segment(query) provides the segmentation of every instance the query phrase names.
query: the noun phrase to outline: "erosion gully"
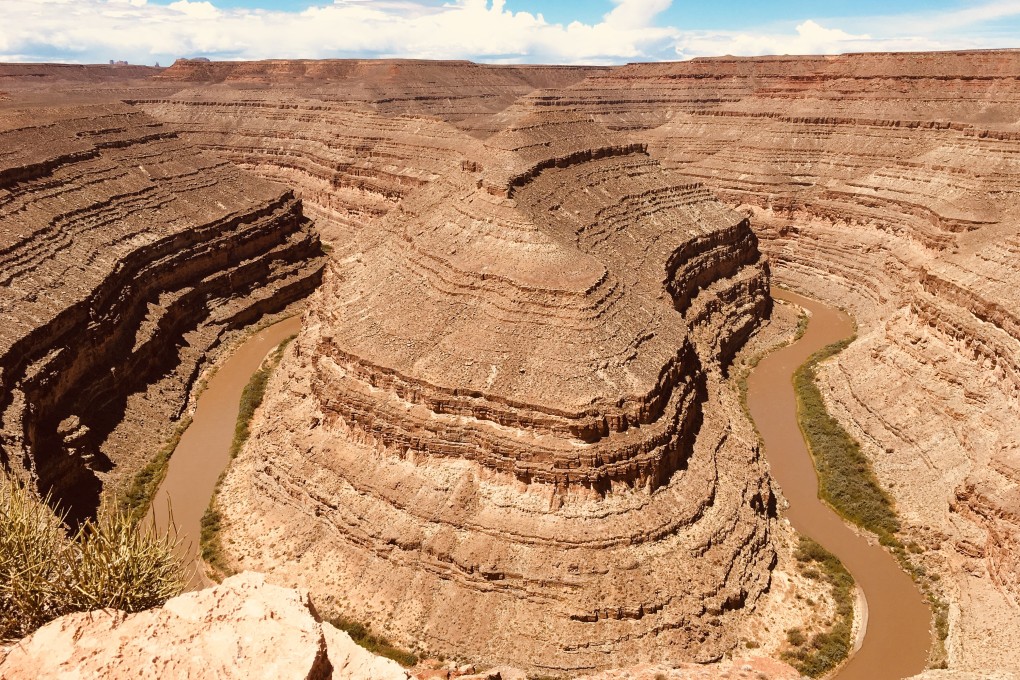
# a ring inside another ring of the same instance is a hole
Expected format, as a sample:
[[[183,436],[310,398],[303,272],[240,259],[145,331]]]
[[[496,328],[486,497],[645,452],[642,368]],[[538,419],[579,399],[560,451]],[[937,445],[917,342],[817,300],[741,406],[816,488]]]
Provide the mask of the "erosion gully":
[[[238,416],[241,393],[266,356],[284,340],[300,330],[301,316],[294,316],[256,332],[240,345],[218,369],[199,396],[192,422],[184,433],[171,458],[166,476],[153,501],[157,528],[162,533],[169,526],[168,500],[171,504],[173,519],[181,543],[180,549],[193,564],[194,572],[189,588],[197,589],[209,584],[198,561],[201,518],[209,504],[218,478],[229,462],[229,452]]]
[[[751,415],[763,440],[772,473],[790,504],[786,514],[795,529],[817,541],[841,560],[863,592],[866,603],[866,630],[860,647],[833,677],[841,680],[903,678],[921,672],[925,667],[931,640],[930,612],[916,585],[891,554],[881,547],[875,539],[849,526],[827,505],[818,498],[818,481],[812,461],[798,424],[796,401],[792,383],[793,373],[813,352],[853,334],[853,322],[844,312],[815,300],[786,291],[773,289],[772,297],[803,307],[811,313],[807,332],[796,342],[767,355],[749,375],[747,401]]]

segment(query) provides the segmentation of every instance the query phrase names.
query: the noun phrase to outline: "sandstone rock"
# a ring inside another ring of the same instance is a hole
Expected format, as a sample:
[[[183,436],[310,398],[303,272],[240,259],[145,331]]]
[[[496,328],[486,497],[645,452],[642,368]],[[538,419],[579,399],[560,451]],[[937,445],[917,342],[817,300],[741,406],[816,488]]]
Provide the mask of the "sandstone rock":
[[[614,129],[627,130],[664,164],[706,184],[724,201],[749,214],[779,283],[817,294],[851,310],[859,322],[859,339],[822,373],[830,409],[863,444],[904,519],[909,536],[929,549],[917,559],[927,571],[942,574],[942,597],[955,603],[950,612],[949,664],[978,671],[1020,667],[1018,546],[1020,501],[1015,451],[1019,439],[1020,331],[1019,189],[1020,91],[1015,80],[1020,54],[1012,51],[925,54],[869,54],[828,57],[718,58],[671,64],[632,64],[562,90],[531,95],[546,107],[585,112]]]
[[[158,449],[180,416],[200,364],[229,330],[240,328],[303,297],[318,282],[323,264],[317,240],[294,195],[283,187],[245,175],[226,162],[203,154],[182,141],[176,132],[132,108],[121,104],[0,109],[0,276],[0,458],[78,518],[95,511],[103,481],[124,482]]]
[[[893,494],[926,570],[939,573],[950,608],[949,661],[954,668],[993,672],[996,666],[1020,667],[1017,519],[1020,325],[1017,218],[1020,207],[1018,52],[980,52],[709,59],[594,70],[511,70],[460,63],[284,62],[218,65],[183,63],[157,82],[146,74],[30,65],[4,65],[6,106],[34,102],[52,87],[67,101],[126,99],[181,131],[176,148],[201,147],[296,189],[336,249],[327,286],[275,386],[280,412],[269,413],[241,466],[253,475],[253,488],[234,487],[238,507],[258,509],[241,562],[280,566],[298,583],[322,578],[307,548],[331,534],[368,570],[400,563],[407,589],[380,575],[365,580],[355,608],[369,617],[398,608],[410,591],[443,575],[454,593],[470,588],[513,604],[486,611],[478,641],[489,618],[527,618],[533,611],[571,612],[617,631],[604,646],[580,646],[571,653],[597,658],[626,647],[624,627],[649,616],[663,600],[607,591],[589,601],[574,594],[580,585],[644,570],[671,531],[719,551],[693,558],[730,565],[774,550],[759,530],[722,549],[716,533],[630,517],[672,514],[677,503],[694,527],[753,527],[726,509],[771,500],[736,404],[717,394],[713,361],[736,349],[761,311],[744,228],[711,226],[676,258],[691,265],[658,275],[677,299],[693,298],[670,338],[661,301],[638,284],[663,260],[654,233],[674,235],[720,206],[695,196],[707,190],[748,216],[780,281],[849,307],[860,323],[860,339],[822,372],[832,412],[860,439]],[[615,357],[632,350],[642,356],[683,335],[706,370],[699,439],[680,474],[654,455],[638,464],[635,480],[651,480],[649,497],[627,491],[635,457],[608,446],[627,436],[646,442],[649,423],[616,431],[631,415],[612,398],[639,393],[656,361],[634,376]],[[82,476],[64,462],[42,462],[39,474],[59,489],[92,477],[113,481],[132,464],[112,443],[123,432],[126,451],[167,411],[131,401],[124,423],[100,450],[121,468],[100,472],[108,463],[81,443],[102,440],[104,428],[78,409],[46,407],[46,426],[20,426],[47,381],[64,389],[51,370],[30,395],[10,388],[3,368],[4,451],[21,461],[35,432],[80,451]],[[387,630],[413,643],[415,626],[437,647],[456,647],[458,633],[427,617],[447,603],[446,590]],[[584,343],[556,345],[554,328],[567,329],[597,348],[605,342],[585,329],[600,323],[628,348],[589,357]],[[634,529],[532,530],[538,520],[577,524],[589,513]],[[453,342],[438,343],[424,309],[454,309],[433,326],[458,329]],[[580,450],[607,451],[603,459],[558,465],[574,436]],[[516,536],[512,559],[491,548],[487,531]],[[583,479],[609,478],[610,493],[582,499]],[[546,560],[563,535],[581,559]],[[449,446],[477,430],[491,435],[483,445]],[[590,292],[579,285],[602,265],[607,278]],[[579,113],[621,134],[574,126]],[[180,404],[183,379],[174,377],[165,403]],[[755,581],[768,571],[759,563],[734,579]],[[182,373],[214,340],[206,331]],[[573,413],[548,413],[547,405],[571,400]],[[4,304],[31,311],[38,302],[25,297]],[[521,457],[537,441],[549,455]],[[543,481],[519,478],[532,465]],[[17,123],[10,134],[38,134]],[[670,171],[654,186],[655,167]],[[402,311],[389,323],[378,312]],[[674,484],[688,485],[665,502]]]
[[[787,664],[765,657],[739,658],[705,665],[689,664],[673,667],[658,665],[643,665],[611,670],[589,676],[585,676],[577,680],[679,680],[720,680],[724,679],[769,680],[800,680],[801,674]]]
[[[406,680],[410,675],[393,661],[371,654],[328,623],[321,622],[306,593],[267,584],[261,574],[245,573],[227,579],[220,585],[171,599],[163,607],[134,614],[105,610],[64,616],[52,622],[0,654],[0,677],[48,679],[65,678],[201,678],[345,680]]]
[[[332,667],[332,680],[406,680],[411,675],[394,661],[373,654],[355,643],[346,632],[338,630],[329,623],[324,622],[321,625],[328,652],[328,657]]]
[[[908,680],[1016,680],[1020,677],[1020,673],[1008,670],[1000,670],[986,671],[978,673],[964,671],[948,670],[929,670],[913,677]]]
[[[374,227],[358,231],[344,258],[335,255],[300,336],[278,369],[268,400],[247,447],[228,473],[218,501],[237,565],[269,572],[282,581],[311,588],[326,607],[341,605],[330,596],[345,593],[344,614],[381,623],[380,631],[401,645],[547,673],[602,668],[628,660],[710,660],[734,644],[731,627],[765,591],[775,555],[769,541],[774,503],[750,429],[720,381],[727,362],[768,309],[767,274],[746,219],[716,203],[701,187],[665,170],[635,144],[576,116],[526,112],[476,150],[469,166],[484,170],[444,175],[407,196]]]

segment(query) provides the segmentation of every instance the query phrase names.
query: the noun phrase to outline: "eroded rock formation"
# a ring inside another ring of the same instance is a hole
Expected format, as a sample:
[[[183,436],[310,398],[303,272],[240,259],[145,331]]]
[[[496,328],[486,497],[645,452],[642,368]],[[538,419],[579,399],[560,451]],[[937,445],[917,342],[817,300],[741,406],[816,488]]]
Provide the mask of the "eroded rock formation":
[[[824,374],[830,406],[864,444],[909,528],[907,533],[929,552],[918,560],[927,568],[950,578],[942,582],[951,607],[949,665],[968,669],[1020,668],[1020,632],[1015,625],[1020,597],[1016,576],[1020,476],[1017,463],[1020,319],[1020,239],[1020,126],[1020,52],[1006,51],[933,54],[848,55],[840,57],[695,60],[684,64],[632,65],[539,99],[543,106],[582,111],[643,141],[663,164],[701,181],[724,200],[750,215],[780,283],[821,295],[851,309],[860,324],[859,338]]]
[[[710,199],[709,192],[749,217],[779,281],[849,307],[860,323],[860,339],[822,373],[830,408],[864,444],[922,554],[915,560],[940,575],[951,609],[949,664],[954,668],[1020,667],[1017,582],[1020,298],[1017,294],[1020,52],[994,52],[717,59],[603,69],[522,69],[428,62],[273,62],[225,65],[184,62],[159,73],[10,66],[0,70],[3,96],[24,102],[45,89],[17,90],[18,82],[63,80],[72,100],[127,99],[180,135],[135,145],[197,146],[295,190],[334,249],[330,275],[275,383],[273,401],[228,486],[227,513],[252,512],[233,528],[240,563],[277,568],[276,577],[330,588],[337,607],[368,616],[393,613],[386,630],[404,641],[510,657],[529,646],[564,669],[583,656],[646,658],[651,633],[700,657],[725,649],[733,611],[711,624],[729,593],[753,603],[769,563],[767,492],[743,417],[718,387],[721,371],[767,304],[754,240],[742,218]],[[4,444],[25,464],[27,408],[14,391],[4,404]],[[47,407],[47,427],[75,447],[80,415],[62,406]],[[712,545],[680,571],[675,546]],[[671,570],[685,573],[671,598],[654,592]],[[710,598],[701,616],[683,609],[681,592]],[[690,635],[657,623],[688,620]],[[104,81],[104,93],[89,88],[86,75]],[[131,436],[107,436],[102,451]],[[516,621],[500,634],[493,621]],[[468,601],[482,613],[465,618]]]
[[[642,148],[574,116],[528,115],[484,143],[483,155],[407,197],[372,229],[363,229],[342,253],[335,252],[323,287],[311,301],[303,332],[284,360],[248,447],[231,468],[219,499],[236,563],[309,587],[320,601],[378,625],[399,643],[480,660],[558,671],[605,667],[627,660],[710,660],[734,645],[732,625],[766,588],[775,556],[768,537],[775,504],[748,426],[719,382],[730,355],[768,309],[767,274],[746,218],[718,204],[706,191],[661,168]]]
[[[319,280],[322,264],[318,241],[291,190],[242,174],[226,161],[202,154],[182,141],[175,131],[124,104],[0,109],[0,372],[0,463],[26,476],[75,517],[94,512],[105,475],[112,472],[122,480],[145,464],[170,431],[170,421],[179,417],[198,367],[225,331],[241,327],[306,295]]]

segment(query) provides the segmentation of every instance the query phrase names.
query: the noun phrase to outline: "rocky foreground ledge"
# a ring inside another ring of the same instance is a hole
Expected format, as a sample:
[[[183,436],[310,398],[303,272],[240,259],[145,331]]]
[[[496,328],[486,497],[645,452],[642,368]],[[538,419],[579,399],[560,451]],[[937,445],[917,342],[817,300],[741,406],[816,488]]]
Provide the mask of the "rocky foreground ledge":
[[[410,676],[396,662],[374,655],[354,643],[350,637],[319,618],[307,593],[265,583],[263,575],[249,572],[229,578],[216,587],[175,597],[162,607],[134,614],[108,610],[71,614],[53,621],[9,649],[0,663],[0,678],[46,678],[65,677],[88,678],[277,678],[402,680]]]
[[[434,664],[408,670],[393,661],[375,655],[355,644],[348,634],[320,620],[307,592],[268,584],[261,573],[247,572],[229,578],[216,587],[175,597],[160,608],[134,614],[108,610],[72,614],[57,619],[6,650],[0,647],[0,678],[192,678],[404,680],[411,678],[458,678],[462,680],[525,680],[524,672],[504,667],[476,674],[473,668],[451,669]],[[778,680],[799,677],[792,668],[768,658],[734,660],[710,665],[685,664],[681,667],[643,666],[601,673],[589,680],[609,680],[617,677],[640,678],[774,678]]]

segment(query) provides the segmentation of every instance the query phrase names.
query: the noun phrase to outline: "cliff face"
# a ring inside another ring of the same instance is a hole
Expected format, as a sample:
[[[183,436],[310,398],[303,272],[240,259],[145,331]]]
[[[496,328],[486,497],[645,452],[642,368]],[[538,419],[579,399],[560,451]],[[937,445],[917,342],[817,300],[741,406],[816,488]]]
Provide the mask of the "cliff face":
[[[464,61],[385,60],[269,60],[253,62],[203,62],[180,60],[157,76],[158,82],[191,86],[221,84],[240,90],[272,89],[276,92],[291,90],[327,102],[363,102],[385,115],[412,114],[439,118],[472,128],[484,128],[489,132],[497,130],[491,122],[491,115],[505,109],[519,98],[541,88],[563,88],[591,76],[609,72],[606,67],[538,65],[485,65]]]
[[[225,161],[206,156],[182,142],[174,130],[123,104],[0,110],[0,306],[4,321],[0,328],[0,462],[28,478],[78,518],[94,511],[104,479],[124,480],[148,460],[180,414],[201,360],[226,331],[241,327],[304,296],[318,281],[321,269],[318,242],[292,191],[242,174]]]
[[[334,257],[306,318],[304,329],[279,368],[249,444],[231,468],[218,499],[226,527],[224,539],[237,563],[307,587],[326,605],[373,623],[403,645],[536,669],[573,671],[641,660],[713,659],[734,645],[735,625],[767,587],[776,555],[769,539],[775,504],[748,426],[720,381],[729,355],[768,309],[767,273],[746,220],[655,162],[643,149],[574,116],[526,115],[476,149],[461,169],[414,192]]]
[[[1020,80],[1020,52],[996,52],[702,60],[680,64],[632,65],[564,90],[534,96],[537,105],[584,112],[643,141],[663,165],[702,182],[726,202],[749,214],[780,283],[818,294],[850,309],[860,324],[859,340],[823,373],[830,407],[864,444],[915,540],[927,551],[918,561],[941,575],[951,607],[950,665],[963,668],[1020,667],[1020,634],[1015,627],[1020,591],[1016,577],[1020,468],[1017,462],[1020,335],[1020,239]]]
[[[15,66],[0,67],[0,82],[24,103],[44,95],[24,82],[61,82],[69,101],[124,98],[136,105],[4,113],[0,197],[3,314],[0,448],[5,462],[85,508],[100,484],[140,465],[155,428],[178,413],[198,361],[224,331],[309,289],[319,267],[299,198],[334,249],[328,274],[221,499],[237,562],[313,588],[339,609],[377,621],[398,641],[556,670],[609,665],[617,660],[707,658],[730,648],[734,623],[768,583],[773,500],[747,426],[721,381],[730,357],[767,309],[765,252],[779,281],[847,306],[860,322],[859,340],[822,372],[829,407],[864,444],[919,548],[924,568],[939,573],[951,604],[950,663],[954,668],[1020,667],[1018,564],[1020,233],[1020,52],[709,59],[598,70],[404,61],[180,63],[159,73]],[[235,171],[233,164],[290,187],[294,193]]]
[[[493,117],[521,97],[540,88],[561,88],[608,70],[595,67],[525,66],[485,66],[468,62],[443,62],[412,60],[281,60],[213,63],[181,60],[162,72],[153,84],[177,88],[174,96],[133,98],[134,104],[178,129],[189,141],[258,174],[294,188],[326,241],[340,246],[354,234],[391,210],[405,195],[445,174],[458,173],[477,142],[464,134],[464,129],[483,137],[502,126]]]
[[[444,121],[418,117],[384,115],[365,103],[328,102],[308,97],[305,91],[281,94],[270,91],[211,87],[184,91],[169,99],[138,101],[138,106],[156,118],[170,123],[190,142],[259,175],[293,187],[326,242],[341,248],[357,231],[368,226],[394,208],[409,193],[447,174],[460,174],[462,161],[478,143]]]

